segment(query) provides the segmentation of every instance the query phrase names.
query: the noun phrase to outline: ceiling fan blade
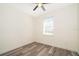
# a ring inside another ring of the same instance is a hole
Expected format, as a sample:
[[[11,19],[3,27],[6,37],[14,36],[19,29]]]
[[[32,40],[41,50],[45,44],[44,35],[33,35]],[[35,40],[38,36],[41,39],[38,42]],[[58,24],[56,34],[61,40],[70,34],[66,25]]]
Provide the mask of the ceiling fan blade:
[[[41,3],[44,4],[50,4],[48,3]]]
[[[36,5],[36,7],[32,10],[35,11],[37,9],[38,5]]]
[[[46,11],[46,10],[42,4],[41,8],[45,11]]]

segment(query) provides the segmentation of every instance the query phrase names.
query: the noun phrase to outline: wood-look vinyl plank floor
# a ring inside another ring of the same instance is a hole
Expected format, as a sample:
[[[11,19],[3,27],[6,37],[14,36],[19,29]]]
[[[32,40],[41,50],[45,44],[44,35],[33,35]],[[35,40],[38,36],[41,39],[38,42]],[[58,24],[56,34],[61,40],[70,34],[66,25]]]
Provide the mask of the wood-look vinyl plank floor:
[[[47,45],[40,43],[34,42],[32,43],[31,43],[27,45],[25,45],[16,49],[13,50],[5,53],[3,54],[0,55],[2,56],[77,56],[79,55],[75,52],[64,49],[60,48]]]

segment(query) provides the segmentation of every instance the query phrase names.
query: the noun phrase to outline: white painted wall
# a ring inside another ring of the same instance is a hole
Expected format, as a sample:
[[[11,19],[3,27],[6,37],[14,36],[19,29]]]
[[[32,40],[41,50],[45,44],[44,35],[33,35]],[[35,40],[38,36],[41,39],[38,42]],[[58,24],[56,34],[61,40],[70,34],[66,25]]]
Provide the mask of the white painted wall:
[[[77,9],[78,7],[77,11],[77,15],[78,21],[77,20],[78,28],[78,54],[79,52],[79,4],[77,4]]]
[[[78,51],[78,46],[79,42],[77,33],[78,33],[77,26],[77,4],[72,4],[74,5],[67,6],[56,10],[49,13],[43,15],[39,17],[37,17],[35,21],[36,25],[35,32],[36,30],[36,41],[39,42],[46,44],[47,44],[58,47],[70,50],[75,51],[77,51],[78,53],[79,49]],[[54,35],[51,36],[43,35],[43,31],[42,33],[43,26],[42,28],[43,21],[45,17],[50,17],[48,16],[53,16],[54,18],[54,29],[55,27],[54,31]]]
[[[0,4],[0,54],[1,54],[5,52],[9,51],[16,48],[27,44],[33,42],[32,38],[33,34],[32,29],[33,31],[33,24],[32,26],[33,21],[32,23],[32,18],[30,18],[30,16],[12,7],[8,4]]]

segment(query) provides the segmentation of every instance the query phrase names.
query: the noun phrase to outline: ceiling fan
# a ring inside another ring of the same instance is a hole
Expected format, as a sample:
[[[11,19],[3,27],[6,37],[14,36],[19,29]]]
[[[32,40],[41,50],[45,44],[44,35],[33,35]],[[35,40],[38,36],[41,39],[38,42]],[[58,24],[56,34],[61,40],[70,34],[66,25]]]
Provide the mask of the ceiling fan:
[[[44,4],[49,4],[47,3],[34,3],[37,4],[33,10],[34,12],[37,8],[41,7],[43,11],[46,11],[46,8],[45,10]]]

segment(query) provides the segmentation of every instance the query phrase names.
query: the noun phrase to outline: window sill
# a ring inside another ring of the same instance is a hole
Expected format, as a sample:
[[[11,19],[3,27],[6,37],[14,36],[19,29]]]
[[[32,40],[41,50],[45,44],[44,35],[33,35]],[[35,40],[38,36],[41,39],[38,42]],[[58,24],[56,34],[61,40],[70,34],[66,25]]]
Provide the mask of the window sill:
[[[55,35],[52,33],[43,33],[43,35],[50,36]]]

